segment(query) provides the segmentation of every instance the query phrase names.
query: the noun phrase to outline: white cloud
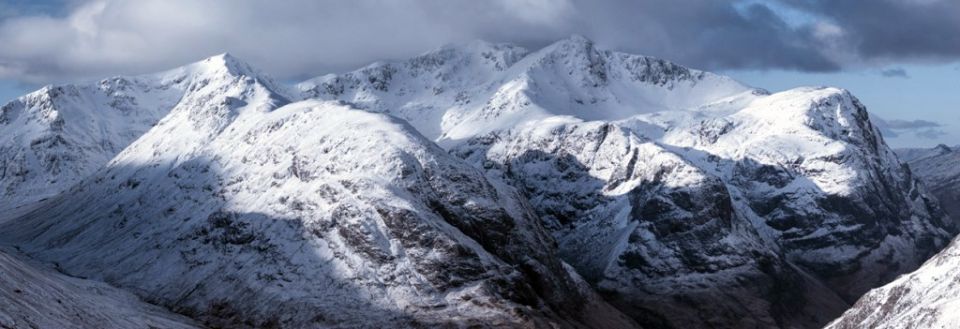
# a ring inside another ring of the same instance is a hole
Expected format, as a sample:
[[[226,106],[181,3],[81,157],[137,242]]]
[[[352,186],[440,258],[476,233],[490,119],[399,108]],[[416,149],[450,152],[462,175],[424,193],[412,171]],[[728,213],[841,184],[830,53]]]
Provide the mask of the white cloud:
[[[111,74],[145,72],[162,69],[225,51],[231,52],[281,76],[318,73],[331,69],[342,69],[385,56],[409,56],[443,44],[477,38],[509,36],[518,40],[528,40],[547,34],[552,38],[561,36],[560,23],[573,7],[568,1],[534,0],[485,2],[432,0],[413,2],[373,0],[347,1],[287,0],[283,1],[229,0],[196,1],[190,0],[100,0],[80,4],[66,17],[28,16],[6,19],[0,26],[0,76],[30,81],[44,81]]]
[[[574,11],[574,4],[568,0],[498,0],[497,3],[504,8],[506,12],[514,15],[527,23],[536,24],[551,25],[558,24],[567,18],[572,16]]]

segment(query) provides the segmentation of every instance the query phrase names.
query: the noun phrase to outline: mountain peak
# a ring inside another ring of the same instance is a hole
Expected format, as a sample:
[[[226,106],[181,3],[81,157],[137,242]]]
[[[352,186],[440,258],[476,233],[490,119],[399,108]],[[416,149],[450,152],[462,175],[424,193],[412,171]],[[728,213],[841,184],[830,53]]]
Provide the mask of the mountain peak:
[[[280,103],[287,103],[292,97],[286,87],[276,82],[267,74],[228,52],[224,52],[176,69],[164,72],[158,75],[163,80],[181,81],[185,80],[202,81],[205,85],[207,81],[216,80],[230,84],[237,80],[252,80],[266,88],[284,100]]]
[[[263,74],[244,61],[234,56],[227,52],[225,52],[205,59],[190,65],[189,66],[206,71],[221,71],[238,76],[248,76],[255,77]]]
[[[246,63],[241,60],[228,52],[225,52],[220,54],[209,57],[204,61],[213,61],[221,63],[225,65],[230,66],[246,65]]]
[[[267,83],[271,86],[277,86],[266,74],[250,65],[246,62],[230,54],[225,52],[179,67],[165,71],[153,74],[147,74],[139,77],[150,79],[157,79],[178,83],[185,80],[196,80],[196,78],[207,79],[231,79],[246,77]]]

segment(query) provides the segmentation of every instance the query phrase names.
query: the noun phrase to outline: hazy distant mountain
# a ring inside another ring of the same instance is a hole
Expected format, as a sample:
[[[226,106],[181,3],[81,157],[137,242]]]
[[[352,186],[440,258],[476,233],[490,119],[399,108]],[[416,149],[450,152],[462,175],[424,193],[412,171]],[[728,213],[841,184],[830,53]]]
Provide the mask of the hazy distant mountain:
[[[908,163],[914,175],[924,182],[931,194],[938,198],[941,205],[951,218],[955,226],[960,227],[960,148],[942,145],[929,149],[903,149],[897,150],[898,155]]]

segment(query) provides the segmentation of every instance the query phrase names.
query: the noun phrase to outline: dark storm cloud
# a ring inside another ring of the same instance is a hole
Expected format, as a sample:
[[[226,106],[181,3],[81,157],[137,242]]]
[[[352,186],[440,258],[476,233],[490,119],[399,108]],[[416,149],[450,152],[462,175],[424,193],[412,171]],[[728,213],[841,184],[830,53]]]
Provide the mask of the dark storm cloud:
[[[777,68],[810,71],[831,71],[839,69],[839,65],[819,50],[827,46],[825,41],[819,39],[810,27],[792,27],[766,5],[731,1],[701,0],[680,1],[602,1],[586,3],[580,6],[583,29],[597,41],[625,50],[663,57],[686,64],[709,69],[752,68]]]
[[[929,58],[949,56],[960,42],[935,47],[934,40],[950,43],[946,32],[955,27],[955,5],[933,0],[878,0],[879,6],[861,1],[837,0],[839,13],[827,9],[835,1],[795,0],[599,0],[428,0],[406,1],[366,0],[295,0],[275,1],[253,0],[50,0],[46,3],[68,3],[55,9],[20,11],[30,1],[18,0],[0,8],[0,78],[40,82],[155,71],[228,51],[281,78],[292,79],[353,68],[376,60],[408,57],[441,45],[478,39],[517,43],[534,49],[575,33],[595,40],[602,47],[652,55],[703,69],[770,68],[809,71],[835,71],[860,62],[860,58],[876,59],[900,56]],[[870,17],[879,17],[908,32],[898,32],[892,27],[874,27]],[[915,50],[898,52],[889,48],[898,43]],[[938,11],[929,21],[920,14]],[[889,17],[896,10],[905,11],[903,16]],[[934,30],[931,35],[918,34],[920,30]],[[891,33],[893,40],[883,39],[882,33]]]
[[[844,31],[847,45],[857,57],[869,60],[955,60],[960,57],[960,1],[951,0],[781,0],[799,9],[816,14],[837,25]]]
[[[893,68],[889,69],[885,69],[880,72],[880,73],[883,77],[894,78],[909,78],[909,75],[905,69],[901,68]]]

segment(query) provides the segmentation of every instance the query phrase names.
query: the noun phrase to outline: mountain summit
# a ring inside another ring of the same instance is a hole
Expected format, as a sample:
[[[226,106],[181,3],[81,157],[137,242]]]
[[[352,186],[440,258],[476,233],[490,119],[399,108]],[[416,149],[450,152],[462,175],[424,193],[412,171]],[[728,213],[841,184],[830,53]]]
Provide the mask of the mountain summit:
[[[484,133],[509,128],[513,125],[554,116],[570,116],[586,120],[619,120],[643,113],[673,110],[695,110],[721,100],[751,97],[756,91],[729,78],[687,68],[659,59],[597,49],[591,41],[577,36],[554,43],[534,53],[516,46],[475,42],[461,47],[449,46],[403,61],[377,63],[343,75],[327,75],[301,83],[299,87],[304,98],[345,100],[365,110],[391,114],[409,122],[427,137],[446,145]]]
[[[0,192],[5,202],[0,207],[0,212],[7,212],[42,199],[56,195],[105,164],[114,156],[152,127],[175,108],[205,108],[197,99],[244,96],[256,90],[264,90],[273,100],[273,106],[289,102],[278,85],[248,65],[228,54],[223,54],[161,73],[129,77],[114,77],[90,84],[51,86],[18,98],[0,108],[0,182]]]

